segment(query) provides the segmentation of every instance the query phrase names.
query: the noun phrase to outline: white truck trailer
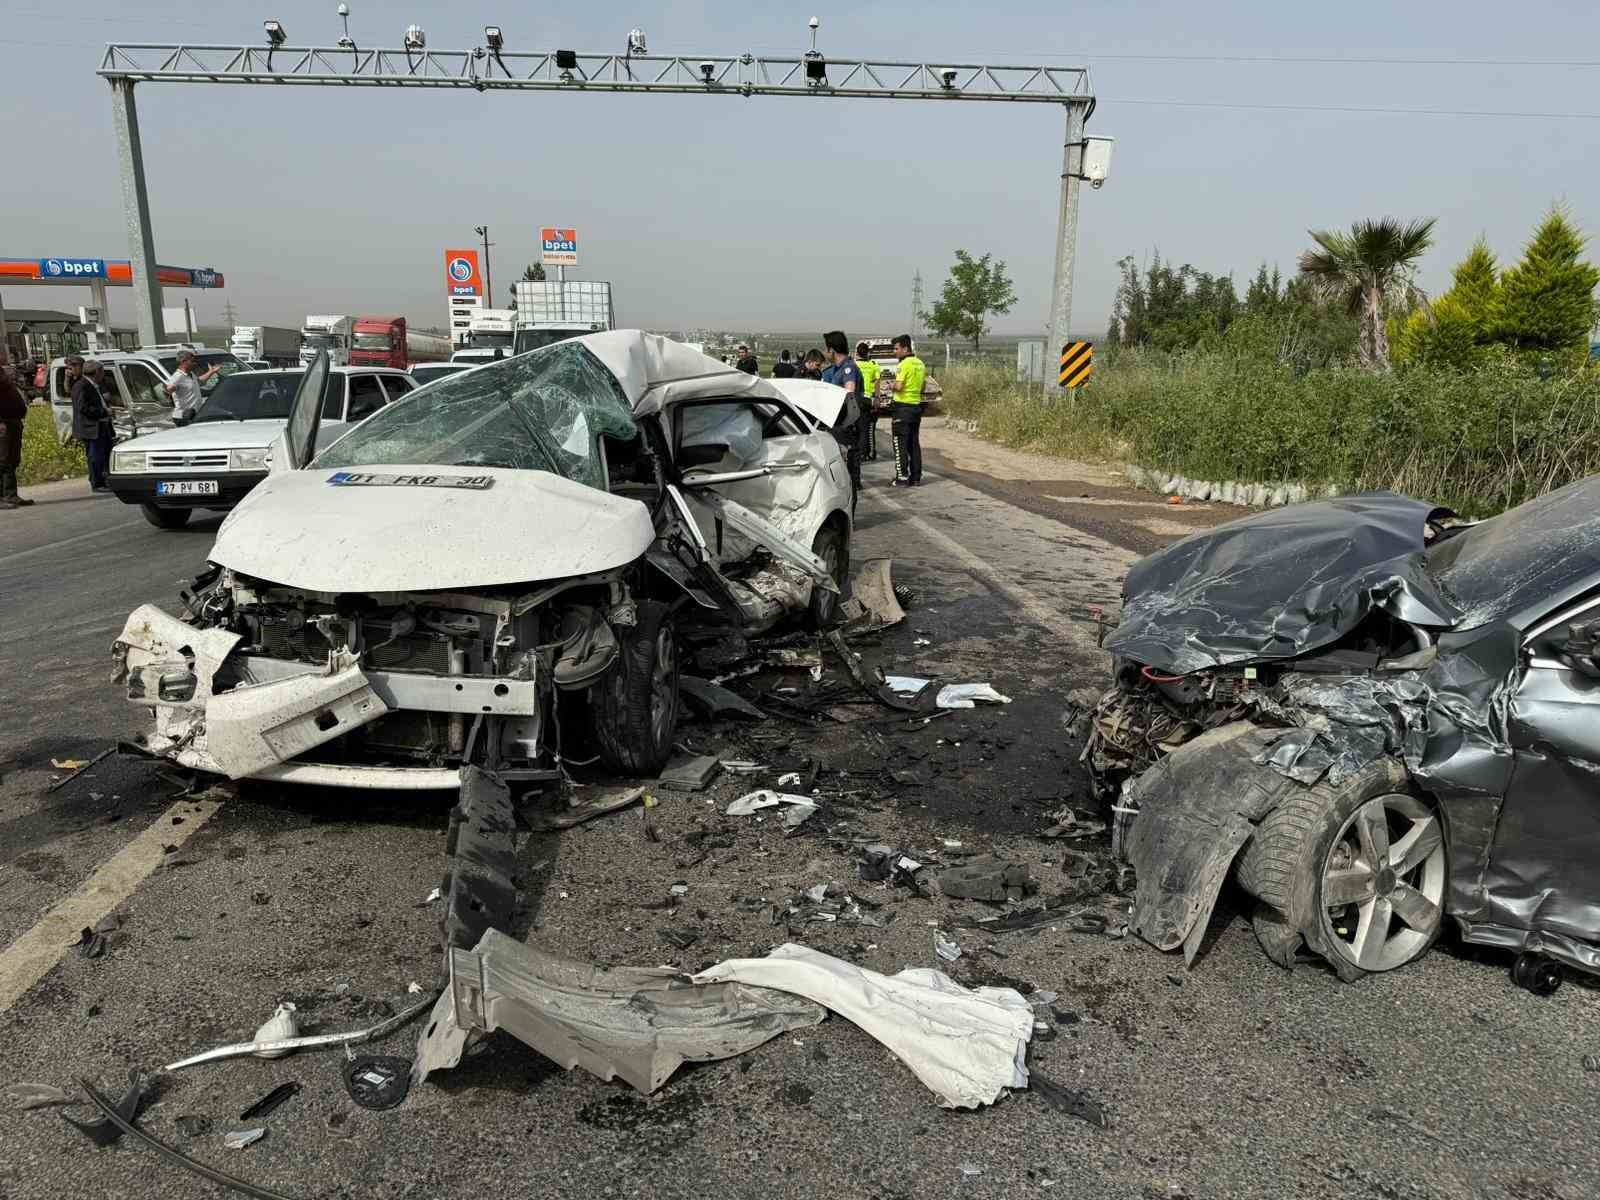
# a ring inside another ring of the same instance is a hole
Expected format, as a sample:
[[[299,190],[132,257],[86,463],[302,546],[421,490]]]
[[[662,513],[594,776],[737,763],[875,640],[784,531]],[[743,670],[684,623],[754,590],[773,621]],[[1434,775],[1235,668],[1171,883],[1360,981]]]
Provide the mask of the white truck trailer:
[[[234,327],[228,350],[236,357],[247,362],[265,362],[275,367],[295,366],[300,362],[301,333],[291,328],[252,325]]]
[[[515,352],[521,353],[584,334],[617,328],[610,283],[598,281],[519,281],[513,286],[516,301]]]
[[[353,324],[348,315],[313,315],[306,316],[301,332],[300,365],[309,366],[319,350],[327,349],[331,365],[341,366],[349,364]]]

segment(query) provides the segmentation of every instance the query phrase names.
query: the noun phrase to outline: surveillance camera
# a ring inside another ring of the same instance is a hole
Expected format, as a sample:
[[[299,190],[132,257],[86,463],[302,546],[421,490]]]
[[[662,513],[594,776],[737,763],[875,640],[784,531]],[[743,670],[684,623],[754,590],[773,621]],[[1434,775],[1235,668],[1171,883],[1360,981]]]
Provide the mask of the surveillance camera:
[[[717,64],[712,60],[702,60],[699,64],[699,68],[704,82],[708,83],[712,83]]]
[[[1091,187],[1096,190],[1098,190],[1104,186],[1105,180],[1103,179],[1095,179],[1090,181]]]
[[[813,30],[819,29],[820,24],[819,17],[813,16],[808,20],[808,27]]]
[[[404,47],[409,50],[424,48],[426,43],[425,31],[418,24],[411,24],[406,29],[404,35]]]
[[[337,7],[337,14],[341,17],[347,17],[349,14],[349,6],[345,3],[340,3]]]
[[[629,53],[642,55],[647,53],[647,41],[645,32],[641,29],[635,28],[629,31],[627,38]]]
[[[943,87],[948,90],[953,90],[958,73],[956,69],[952,68],[945,68],[940,71]]]
[[[270,46],[281,46],[286,39],[286,33],[281,23],[275,20],[264,20],[264,27]]]
[[[497,53],[502,49],[504,42],[501,27],[490,25],[485,27],[485,37],[488,47]]]

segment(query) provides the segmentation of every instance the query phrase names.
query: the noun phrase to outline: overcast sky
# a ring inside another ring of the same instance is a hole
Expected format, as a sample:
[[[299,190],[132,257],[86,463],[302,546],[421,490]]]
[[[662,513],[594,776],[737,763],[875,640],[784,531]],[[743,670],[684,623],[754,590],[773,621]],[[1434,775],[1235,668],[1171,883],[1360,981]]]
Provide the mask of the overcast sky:
[[[224,271],[226,292],[188,292],[206,323],[231,299],[241,322],[297,324],[305,312],[400,312],[422,325],[444,322],[442,249],[472,243],[474,224],[490,225],[497,299],[536,252],[539,224],[578,227],[582,277],[613,280],[624,324],[881,332],[906,326],[914,271],[936,292],[958,246],[1006,260],[1020,300],[999,331],[1042,329],[1051,283],[1063,117],[1054,106],[540,94],[145,84],[137,89],[159,262]],[[1099,104],[1089,131],[1118,139],[1110,182],[1082,195],[1074,330],[1103,330],[1121,256],[1160,254],[1245,281],[1261,260],[1291,266],[1308,230],[1368,216],[1439,217],[1438,244],[1425,263],[1423,285],[1435,289],[1478,234],[1510,259],[1552,201],[1565,200],[1585,231],[1600,231],[1600,9],[1591,4],[1343,1],[1339,4],[1112,2],[871,3],[809,7],[766,0],[539,6],[510,0],[350,0],[357,44],[396,46],[407,23],[421,23],[433,49],[478,45],[486,21],[503,25],[509,48],[621,51],[629,26],[645,28],[652,52],[720,54],[803,50],[809,14],[821,17],[820,48],[842,56],[1089,65]],[[191,0],[0,0],[8,163],[0,173],[0,256],[128,256],[107,87],[94,73],[106,40],[260,43],[263,17],[282,20],[292,44],[333,44],[339,31],[333,0],[196,3]],[[86,290],[8,287],[10,307],[76,307]],[[132,324],[132,291],[110,290],[114,322]],[[1465,110],[1502,116],[1412,115],[1347,109]]]

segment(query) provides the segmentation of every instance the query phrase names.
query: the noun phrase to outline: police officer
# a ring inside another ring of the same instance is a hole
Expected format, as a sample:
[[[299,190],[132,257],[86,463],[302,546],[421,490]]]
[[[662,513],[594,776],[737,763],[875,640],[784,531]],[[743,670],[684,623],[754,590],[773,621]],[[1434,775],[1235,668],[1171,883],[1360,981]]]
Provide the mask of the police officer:
[[[877,420],[876,401],[877,387],[882,368],[870,358],[868,343],[862,340],[856,345],[855,361],[862,377],[862,406],[858,427],[862,458],[866,461],[876,461],[876,428]]]
[[[861,448],[859,430],[863,386],[861,372],[849,352],[849,345],[843,331],[836,330],[825,333],[824,342],[832,362],[831,382],[845,390],[845,404],[834,426],[834,433],[844,451],[852,486],[852,514],[861,489]]]
[[[910,335],[902,334],[893,338],[892,347],[898,362],[896,375],[890,386],[892,392],[891,415],[896,474],[891,486],[920,486],[922,471],[920,429],[923,390],[926,378],[926,366],[914,352]]]

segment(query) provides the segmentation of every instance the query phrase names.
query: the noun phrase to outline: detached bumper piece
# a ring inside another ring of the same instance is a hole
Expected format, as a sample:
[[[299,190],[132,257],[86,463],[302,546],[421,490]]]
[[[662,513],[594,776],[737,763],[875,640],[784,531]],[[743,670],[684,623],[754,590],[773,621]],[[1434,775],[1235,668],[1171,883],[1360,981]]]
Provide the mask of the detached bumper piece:
[[[724,1059],[748,1051],[789,1030],[820,1024],[826,1013],[821,1006],[794,995],[736,982],[695,983],[669,968],[605,968],[563,959],[524,945],[492,928],[472,950],[454,949],[448,952],[449,985],[437,1002],[419,1042],[413,1068],[413,1086],[433,1071],[456,1066],[470,1037],[501,1029],[568,1069],[579,1066],[604,1080],[620,1077],[643,1094],[657,1091],[683,1062]]]

